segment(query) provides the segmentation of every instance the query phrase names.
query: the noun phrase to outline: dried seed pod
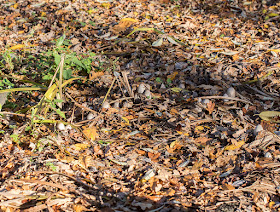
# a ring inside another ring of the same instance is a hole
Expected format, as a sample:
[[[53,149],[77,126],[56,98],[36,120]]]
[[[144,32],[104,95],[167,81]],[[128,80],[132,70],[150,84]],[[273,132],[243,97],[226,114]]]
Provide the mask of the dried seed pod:
[[[64,131],[66,129],[64,123],[61,123],[61,122],[57,124],[57,129],[61,131]]]
[[[236,93],[235,89],[232,87],[231,87],[227,89],[227,93],[225,93],[229,96],[227,97],[231,97],[234,98]]]
[[[106,109],[110,108],[110,104],[106,101],[102,104],[102,108]]]
[[[133,103],[129,102],[124,102],[123,104],[123,108],[131,108],[133,105]]]
[[[94,118],[94,117],[93,113],[89,113],[87,116],[87,120],[90,120]]]
[[[139,94],[143,94],[146,88],[144,84],[140,84],[137,90],[137,91]]]

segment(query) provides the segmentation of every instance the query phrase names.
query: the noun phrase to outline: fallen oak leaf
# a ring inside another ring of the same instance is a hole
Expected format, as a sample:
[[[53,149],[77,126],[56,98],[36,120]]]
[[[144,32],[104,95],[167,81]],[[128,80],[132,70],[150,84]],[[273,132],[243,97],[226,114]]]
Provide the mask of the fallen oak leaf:
[[[95,140],[98,134],[97,133],[96,127],[92,126],[91,126],[87,128],[86,128],[82,131],[87,138],[93,141]]]

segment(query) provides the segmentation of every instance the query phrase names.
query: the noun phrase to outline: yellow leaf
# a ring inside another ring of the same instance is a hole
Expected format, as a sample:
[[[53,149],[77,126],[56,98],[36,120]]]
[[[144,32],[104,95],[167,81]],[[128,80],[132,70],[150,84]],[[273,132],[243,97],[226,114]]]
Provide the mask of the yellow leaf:
[[[276,111],[264,111],[259,114],[256,115],[259,115],[260,118],[266,121],[271,121],[277,123],[279,123],[280,122],[279,117],[280,119],[280,112]]]
[[[93,126],[90,127],[85,129],[84,128],[83,132],[86,137],[91,140],[95,140],[95,139],[97,136],[97,131],[95,127]]]
[[[276,202],[272,201],[270,202],[269,203],[269,208],[271,208],[276,204],[274,203]]]
[[[45,96],[47,99],[52,101],[54,98],[58,90],[57,84],[54,84],[46,91]]]
[[[241,141],[236,143],[225,147],[224,150],[234,150],[239,148],[244,145],[245,141]]]
[[[129,126],[129,119],[125,117],[122,117],[122,118],[127,126],[128,124]]]
[[[279,53],[280,51],[280,49],[268,49],[268,51],[272,51],[276,53]]]
[[[105,8],[109,9],[111,5],[109,4],[111,3],[102,3],[101,6]]]
[[[175,78],[178,74],[178,72],[176,71],[171,74],[166,77],[169,78],[172,80],[176,79]]]
[[[79,143],[74,145],[76,150],[78,151],[86,149],[87,148],[91,146],[88,144]]]
[[[22,44],[18,44],[9,48],[11,50],[17,50],[25,47],[26,46]]]
[[[269,13],[268,16],[271,17],[276,17],[280,15],[276,13],[275,13]]]
[[[121,22],[131,22],[135,23],[138,22],[136,19],[130,18],[124,18],[119,21]]]
[[[194,130],[201,131],[205,128],[202,126],[198,126],[195,128],[196,129]]]
[[[170,144],[170,148],[174,148],[175,146],[178,142],[179,141],[174,140],[176,141],[174,141]]]
[[[77,212],[82,212],[87,210],[88,209],[83,206],[84,205],[79,204],[77,204],[73,206],[74,211]]]

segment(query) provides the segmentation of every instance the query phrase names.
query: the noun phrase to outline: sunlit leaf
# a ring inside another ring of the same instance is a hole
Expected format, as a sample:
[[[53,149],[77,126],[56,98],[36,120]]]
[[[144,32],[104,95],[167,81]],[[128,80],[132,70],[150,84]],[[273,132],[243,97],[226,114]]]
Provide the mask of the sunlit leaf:
[[[163,43],[163,38],[159,38],[158,40],[152,43],[152,46],[157,47],[161,46]]]
[[[95,140],[97,136],[97,132],[96,127],[92,126],[90,127],[89,127],[83,130],[84,135],[89,139],[94,141]]]
[[[21,49],[25,47],[26,46],[22,44],[18,44],[9,48],[11,50],[16,50]]]
[[[45,94],[45,96],[49,101],[50,99],[50,101],[54,99],[55,96],[58,91],[58,89],[57,84],[53,84],[47,91]]]
[[[280,51],[280,49],[268,49],[268,51],[273,51],[271,52],[279,53]]]
[[[280,15],[276,13],[275,13],[269,13],[268,16],[271,17],[276,17]]]
[[[120,22],[124,21],[123,22],[125,21],[132,22],[136,23],[134,22],[139,22],[135,19],[131,18],[124,18],[120,20],[122,21]]]
[[[172,37],[168,36],[166,37],[169,42],[176,45],[179,45]]]
[[[172,91],[178,93],[182,91],[182,89],[178,87],[173,87],[175,88],[171,88]]]
[[[43,90],[47,90],[44,88],[30,87],[24,87],[20,88],[14,88],[10,89],[0,90],[0,93],[12,92],[21,91],[30,91]]]
[[[224,150],[233,150],[238,149],[244,145],[245,143],[245,141],[241,141],[236,143],[225,147]]]
[[[265,112],[260,112],[262,113],[258,114],[260,118],[266,121],[271,121],[276,123],[280,123],[280,112],[276,111],[263,111]]]
[[[74,146],[77,151],[83,150],[88,148],[91,146],[89,144],[83,143],[77,143],[79,144],[75,144]]]
[[[144,183],[148,181],[150,179],[155,176],[155,171],[152,169],[150,169],[150,170],[146,172],[146,173],[141,180],[142,183]]]
[[[126,123],[124,124],[129,125],[129,119],[125,117],[122,117],[122,120]]]
[[[225,52],[219,52],[222,54],[230,56],[240,53],[237,51],[227,51]]]

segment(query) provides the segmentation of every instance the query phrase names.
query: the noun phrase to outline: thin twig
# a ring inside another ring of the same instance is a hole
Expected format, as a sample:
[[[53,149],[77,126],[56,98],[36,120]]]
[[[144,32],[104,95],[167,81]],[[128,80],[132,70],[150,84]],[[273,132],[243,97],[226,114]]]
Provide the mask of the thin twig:
[[[97,112],[93,110],[80,104],[73,99],[70,95],[71,94],[65,93],[68,98],[70,98],[73,103],[77,106],[87,111],[89,111],[93,113],[95,113]]]
[[[89,185],[85,183],[80,180],[76,179],[76,178],[71,176],[64,173],[59,172],[45,171],[35,171],[32,173],[43,174],[48,174],[52,175],[54,174],[61,175],[67,177],[72,180],[81,185],[90,189],[96,190],[95,188],[90,185]]]
[[[252,104],[251,102],[247,100],[243,100],[238,98],[231,97],[219,96],[206,96],[202,97],[198,97],[194,99],[196,100],[201,99],[224,99],[236,101],[243,102],[248,104]]]
[[[31,116],[29,115],[23,114],[19,114],[11,112],[0,111],[0,114],[3,114],[14,115],[22,117],[31,118]]]
[[[106,94],[102,103],[102,105],[103,105],[107,98],[113,86],[116,79],[116,77],[114,77],[113,81],[110,86]]]

